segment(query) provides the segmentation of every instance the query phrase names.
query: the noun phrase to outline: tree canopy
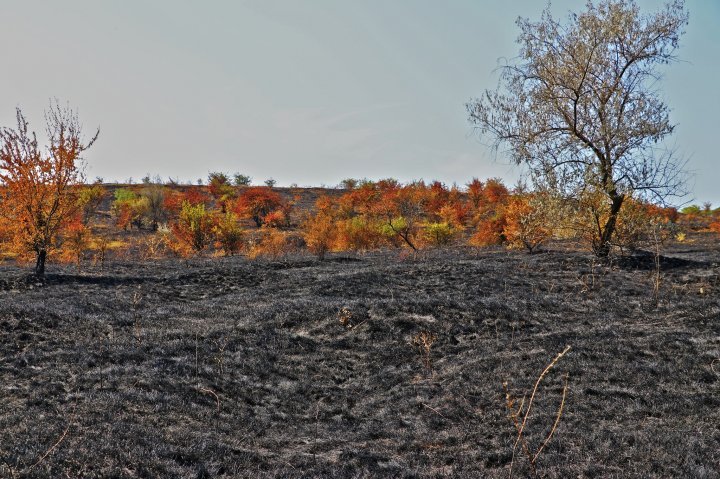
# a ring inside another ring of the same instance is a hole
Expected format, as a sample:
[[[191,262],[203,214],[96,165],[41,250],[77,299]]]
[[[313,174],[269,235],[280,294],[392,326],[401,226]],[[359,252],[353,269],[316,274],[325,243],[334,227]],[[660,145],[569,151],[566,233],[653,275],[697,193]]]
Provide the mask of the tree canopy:
[[[9,219],[14,249],[20,253],[33,252],[36,257],[35,273],[40,276],[44,275],[46,257],[55,245],[58,233],[64,228],[80,208],[77,197],[83,177],[80,166],[81,156],[98,138],[99,129],[87,143],[83,140],[82,129],[76,113],[69,108],[53,103],[46,113],[47,147],[41,149],[35,132],[30,132],[28,123],[19,107],[16,112],[17,129],[7,127],[0,129],[0,183],[2,187],[0,207],[4,216]]]
[[[669,116],[670,111],[657,88],[660,75],[658,67],[673,62],[688,16],[683,0],[673,0],[656,13],[643,14],[633,0],[604,0],[598,3],[588,1],[585,12],[571,13],[564,24],[553,17],[548,7],[537,22],[521,18],[516,21],[521,33],[517,41],[520,47],[519,56],[501,68],[500,84],[496,90],[486,91],[484,96],[467,104],[469,119],[483,136],[492,138],[495,149],[504,148],[515,163],[528,165],[533,178],[541,184],[571,195],[580,195],[589,190],[602,192],[605,199],[595,212],[597,233],[593,248],[601,257],[608,254],[619,211],[627,196],[638,196],[664,202],[670,197],[684,194],[684,163],[661,142],[675,130]]]

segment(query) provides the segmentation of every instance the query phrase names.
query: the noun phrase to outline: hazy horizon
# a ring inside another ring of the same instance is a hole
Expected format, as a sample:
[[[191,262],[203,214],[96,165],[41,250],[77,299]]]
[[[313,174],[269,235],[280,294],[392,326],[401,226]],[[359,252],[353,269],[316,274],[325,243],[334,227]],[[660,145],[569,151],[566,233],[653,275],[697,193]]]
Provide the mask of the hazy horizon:
[[[0,126],[14,126],[14,111],[19,105],[38,134],[44,130],[42,111],[53,97],[76,108],[89,136],[97,125],[102,129],[98,143],[86,153],[88,180],[99,176],[108,182],[157,175],[193,182],[213,171],[248,174],[256,185],[271,177],[280,185],[333,186],[346,177],[421,179],[463,184],[473,178],[499,177],[512,186],[521,170],[477,140],[467,119],[465,103],[497,84],[497,60],[518,54],[516,17],[538,18],[546,3],[528,0],[514,2],[457,0],[440,4],[432,1],[361,2],[318,0],[308,3],[261,0],[199,2],[162,0],[157,2],[72,0],[63,3],[6,1],[0,34],[6,45],[18,45],[6,51],[0,98]],[[720,17],[720,3],[689,0],[690,22],[677,53],[681,61],[663,68],[662,94],[673,111],[671,118],[678,126],[669,143],[689,158],[688,168],[696,174],[690,199],[720,204],[714,127],[719,123],[720,34],[715,27]],[[556,16],[565,16],[568,10],[584,8],[584,2],[557,0],[551,6]],[[664,2],[657,0],[638,0],[644,11],[657,10]]]

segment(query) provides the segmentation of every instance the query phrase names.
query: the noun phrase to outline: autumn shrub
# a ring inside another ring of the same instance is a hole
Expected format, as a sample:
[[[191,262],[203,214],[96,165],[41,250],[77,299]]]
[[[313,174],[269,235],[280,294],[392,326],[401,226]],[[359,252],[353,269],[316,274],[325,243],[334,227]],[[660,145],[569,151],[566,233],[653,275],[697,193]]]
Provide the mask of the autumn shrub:
[[[321,197],[316,202],[316,211],[312,214],[307,216],[301,227],[302,236],[307,249],[321,260],[323,260],[327,252],[331,251],[337,244],[338,232],[338,226],[335,220],[333,206],[331,200],[326,197]]]
[[[289,235],[281,230],[274,228],[263,227],[260,238],[252,246],[248,255],[249,258],[253,259],[261,257],[266,257],[275,260],[280,258],[290,253],[295,249],[295,245],[290,240]]]
[[[553,211],[552,196],[548,193],[537,193],[535,194],[518,194],[510,197],[504,210],[505,220],[502,234],[509,248],[524,248],[531,253],[552,235]]]
[[[471,216],[475,217],[479,212],[483,203],[484,193],[484,183],[477,178],[473,178],[466,186],[467,207],[470,212]]]
[[[267,214],[264,219],[264,224],[269,227],[280,228],[284,228],[290,226],[289,218],[284,209],[277,209]]]
[[[506,240],[504,233],[507,224],[506,219],[503,213],[497,212],[491,216],[478,221],[475,231],[468,241],[471,246],[483,247],[503,244]]]
[[[410,225],[404,217],[400,216],[396,217],[388,217],[378,224],[378,230],[385,242],[394,247],[400,247],[405,244],[409,244],[413,250],[418,250],[416,238],[417,234],[417,227],[414,225]],[[403,238],[408,238],[408,243]]]
[[[144,223],[153,231],[157,231],[160,225],[165,223],[169,217],[169,213],[165,205],[166,189],[163,185],[156,183],[150,183],[143,188],[140,192],[140,197],[143,203],[143,209],[141,213]]]
[[[223,251],[226,256],[230,256],[234,255],[240,251],[244,234],[243,230],[239,225],[237,215],[227,210],[224,214],[220,214],[217,218],[214,227],[214,234],[218,247]]]
[[[114,191],[114,200],[111,207],[113,213],[116,219],[117,226],[125,230],[129,227],[141,228],[143,224],[143,219],[147,213],[149,206],[149,200],[128,189],[120,188]]]
[[[380,222],[380,233],[392,244],[397,245],[401,243],[407,245],[414,251],[418,250],[419,245],[418,238],[420,231],[420,223],[426,218],[426,209],[429,199],[425,185],[421,181],[402,186],[394,183],[382,191],[380,199],[374,209],[373,214]]]
[[[618,217],[613,243],[622,249],[634,250],[648,244],[665,241],[675,233],[669,218],[664,215],[661,209],[649,204],[629,198],[625,201],[623,208]]]
[[[505,210],[510,197],[509,191],[499,179],[491,178],[484,183],[476,179],[467,185],[468,202],[467,206],[474,232],[470,238],[469,244],[480,247],[503,244],[506,240],[504,232],[507,222]]]
[[[163,204],[164,208],[171,219],[176,219],[182,210],[184,203],[188,203],[191,205],[204,205],[207,209],[210,205],[211,201],[207,194],[199,188],[190,188],[182,191],[173,190],[164,195]]]
[[[77,193],[83,182],[81,154],[93,145],[99,134],[99,129],[87,143],[83,138],[82,127],[75,112],[68,107],[62,107],[56,102],[51,102],[50,107],[45,113],[47,140],[46,147],[41,147],[35,132],[29,131],[29,124],[20,109],[16,109],[17,128],[2,127],[0,133],[0,214],[6,218],[11,250],[20,255],[35,255],[35,274],[40,277],[44,276],[46,259],[55,248],[62,229],[77,215],[79,208]]]
[[[643,200],[628,196],[624,200],[622,209],[617,216],[613,238],[610,244],[619,249],[621,253],[625,251],[633,251],[639,248],[664,242],[676,236],[678,231],[678,224],[672,220],[678,217],[676,209],[670,208],[663,208]],[[607,223],[610,213],[610,204],[602,194],[587,190],[572,200],[573,208],[569,210],[571,215],[568,223],[576,232],[578,237],[594,251],[602,245],[601,226]]]
[[[429,186],[424,192],[425,200],[425,213],[433,221],[440,219],[440,211],[450,202],[451,192],[442,182],[434,181]]]
[[[283,201],[279,194],[268,187],[249,187],[240,194],[234,206],[234,212],[243,218],[249,218],[253,220],[257,227],[261,227],[265,222],[266,218],[270,213],[279,209],[283,206]]]
[[[449,202],[440,208],[437,215],[439,222],[444,222],[449,224],[458,229],[460,229],[467,224],[469,217],[469,210],[468,205],[456,199],[451,199]]]
[[[202,253],[210,244],[213,238],[213,221],[211,213],[207,211],[204,204],[192,204],[186,201],[183,204],[177,220],[171,224],[171,230],[180,247],[178,251],[183,255],[196,254]]]
[[[357,216],[337,222],[338,234],[336,242],[338,249],[342,250],[363,251],[368,251],[378,249],[384,241],[377,222],[362,216]]]
[[[423,231],[423,237],[425,242],[433,246],[438,247],[449,245],[455,239],[459,232],[459,230],[451,224],[447,222],[443,222],[439,223],[430,223],[426,225]]]
[[[103,186],[99,184],[95,184],[90,186],[86,186],[79,189],[77,196],[77,203],[82,213],[81,217],[83,224],[87,225],[97,213],[99,207],[105,197],[107,192]]]
[[[235,198],[236,191],[231,182],[230,176],[221,172],[211,172],[208,177],[208,191],[212,196],[220,207],[222,213],[225,213],[227,206],[231,200]]]
[[[709,225],[709,229],[715,233],[720,234],[720,221],[715,221]]]
[[[92,234],[90,228],[83,223],[82,214],[75,218],[63,229],[62,234],[61,252],[60,256],[62,260],[74,263],[79,271],[81,270],[84,257],[91,244],[92,238]]]

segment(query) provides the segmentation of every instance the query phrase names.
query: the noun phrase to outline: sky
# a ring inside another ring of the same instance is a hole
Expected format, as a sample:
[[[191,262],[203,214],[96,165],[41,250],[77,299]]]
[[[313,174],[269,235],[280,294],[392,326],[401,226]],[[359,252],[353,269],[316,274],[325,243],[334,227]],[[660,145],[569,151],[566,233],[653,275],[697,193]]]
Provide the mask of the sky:
[[[213,171],[248,174],[259,184],[272,176],[278,185],[333,186],[345,178],[385,178],[438,180],[461,185],[473,178],[501,177],[511,186],[523,171],[493,151],[473,133],[465,108],[467,102],[498,84],[498,61],[518,55],[516,17],[538,18],[547,2],[536,0],[207,0],[63,0],[1,0],[0,41],[4,46],[0,80],[0,125],[13,126],[15,107],[21,107],[34,130],[43,131],[43,111],[53,97],[76,108],[89,137],[98,125],[101,131],[98,142],[85,154],[87,179],[102,178],[107,182],[140,178],[147,174],[193,182]],[[716,143],[720,105],[720,2],[713,0],[687,0],[691,20],[678,53],[682,61],[663,69],[662,91],[678,127],[670,142],[686,158],[693,176],[690,200],[720,204],[720,160]],[[570,9],[583,9],[584,0],[554,0],[551,8],[556,16],[565,16]],[[658,10],[662,0],[637,0],[644,11]]]

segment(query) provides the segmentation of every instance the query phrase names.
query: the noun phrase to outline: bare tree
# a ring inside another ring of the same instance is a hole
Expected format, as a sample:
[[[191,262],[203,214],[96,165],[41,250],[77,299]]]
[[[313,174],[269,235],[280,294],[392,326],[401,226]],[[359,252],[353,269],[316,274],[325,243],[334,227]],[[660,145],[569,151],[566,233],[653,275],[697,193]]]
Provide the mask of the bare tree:
[[[605,212],[597,215],[592,249],[600,256],[608,256],[619,212],[627,196],[631,194],[663,203],[671,197],[684,195],[685,174],[683,161],[662,145],[662,140],[673,132],[674,127],[669,118],[669,109],[657,91],[658,67],[676,61],[675,52],[688,19],[683,0],[673,0],[656,13],[643,15],[633,0],[604,0],[596,4],[589,0],[584,12],[570,15],[564,24],[553,18],[548,7],[538,22],[518,18],[520,54],[514,61],[502,67],[499,88],[467,104],[469,119],[481,134],[493,139],[496,151],[505,146],[516,164],[527,164],[535,179],[567,194],[577,194],[588,189],[602,192]]]

